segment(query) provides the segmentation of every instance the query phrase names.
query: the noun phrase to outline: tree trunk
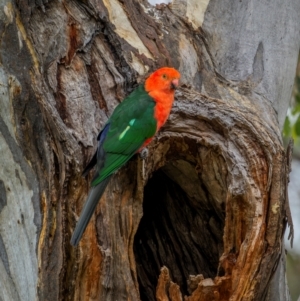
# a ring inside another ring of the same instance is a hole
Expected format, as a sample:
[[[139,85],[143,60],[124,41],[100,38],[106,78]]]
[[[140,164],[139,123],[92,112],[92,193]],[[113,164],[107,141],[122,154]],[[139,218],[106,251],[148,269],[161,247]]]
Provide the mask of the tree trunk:
[[[285,255],[282,240],[288,213],[287,188],[290,157],[285,154],[280,133],[290,98],[299,47],[300,5],[298,0],[278,1],[191,1],[175,0],[169,5],[152,6],[145,1],[113,0],[11,2],[3,0],[1,4],[1,54],[0,77],[1,82],[0,133],[1,164],[0,177],[0,300],[160,300],[209,300],[290,300],[284,270]],[[113,176],[78,247],[74,248],[68,243],[87,195],[91,178],[81,178],[81,172],[95,150],[96,136],[117,104],[152,70],[166,65],[177,67],[182,74],[181,83],[169,121],[149,147],[149,156],[144,162],[137,156]]]

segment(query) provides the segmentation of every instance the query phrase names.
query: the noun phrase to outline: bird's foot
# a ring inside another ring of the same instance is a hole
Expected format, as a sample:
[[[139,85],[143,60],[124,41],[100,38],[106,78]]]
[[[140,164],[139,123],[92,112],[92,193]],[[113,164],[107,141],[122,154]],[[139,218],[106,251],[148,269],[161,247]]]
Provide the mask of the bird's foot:
[[[147,149],[146,147],[142,149],[139,153],[141,159],[144,160],[148,157],[149,152],[148,147]]]

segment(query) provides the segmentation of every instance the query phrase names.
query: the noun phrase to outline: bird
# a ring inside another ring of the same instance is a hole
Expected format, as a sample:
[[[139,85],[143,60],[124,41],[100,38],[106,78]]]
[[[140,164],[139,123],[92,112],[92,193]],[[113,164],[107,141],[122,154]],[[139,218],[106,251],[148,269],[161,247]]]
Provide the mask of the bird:
[[[175,91],[179,84],[180,74],[176,69],[169,67],[163,67],[151,73],[145,81],[136,88],[117,106],[97,137],[97,150],[93,157],[84,170],[82,174],[85,177],[94,166],[96,170],[91,183],[91,188],[75,228],[70,242],[72,246],[77,246],[110,179],[112,175],[130,159],[134,155],[141,152],[151,141],[155,135],[166,122],[170,113],[174,99]]]

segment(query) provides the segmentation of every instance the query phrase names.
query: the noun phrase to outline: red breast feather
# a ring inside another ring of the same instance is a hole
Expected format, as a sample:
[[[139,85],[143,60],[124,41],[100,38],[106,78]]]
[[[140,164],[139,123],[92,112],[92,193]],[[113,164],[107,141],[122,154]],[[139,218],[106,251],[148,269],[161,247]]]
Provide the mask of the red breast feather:
[[[145,89],[148,93],[155,101],[156,103],[154,115],[157,121],[157,132],[161,126],[165,123],[170,113],[174,99],[175,89],[178,85],[178,82],[180,77],[180,73],[176,69],[167,67],[164,67],[157,70],[149,76],[145,83]]]

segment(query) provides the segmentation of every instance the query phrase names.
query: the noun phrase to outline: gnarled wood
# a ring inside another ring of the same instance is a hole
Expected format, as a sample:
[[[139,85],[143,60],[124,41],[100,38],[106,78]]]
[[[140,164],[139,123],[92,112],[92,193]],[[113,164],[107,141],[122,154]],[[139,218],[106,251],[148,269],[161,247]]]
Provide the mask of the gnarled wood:
[[[287,289],[276,295],[276,287],[283,277],[282,236],[285,222],[287,173],[286,160],[280,136],[280,128],[288,105],[299,46],[299,0],[288,0],[283,4],[278,0],[267,4],[260,1],[174,1],[169,5],[150,6],[147,1],[109,0],[12,2],[4,0],[0,7],[1,54],[0,76],[1,84],[0,131],[1,163],[0,178],[0,298],[4,300],[156,300],[182,300],[184,295],[190,300],[289,300]],[[179,90],[169,122],[149,147],[150,155],[145,161],[135,157],[113,177],[78,248],[72,248],[68,242],[88,191],[90,176],[85,180],[79,175],[94,151],[96,135],[118,103],[151,71],[164,65],[171,65],[181,70],[183,87]]]
[[[204,274],[205,278],[212,278],[211,282],[200,289],[191,300],[211,300],[214,291],[218,292],[214,300],[239,300],[244,299],[263,300],[264,284],[269,282],[280,255],[277,250],[281,248],[282,228],[284,215],[285,180],[282,176],[285,172],[285,159],[279,134],[276,129],[265,125],[251,108],[244,107],[243,97],[237,107],[234,101],[227,102],[202,96],[189,90],[183,90],[178,95],[178,99],[169,122],[153,146],[147,169],[151,174],[159,167],[169,180],[160,176],[149,193],[145,188],[144,215],[140,224],[142,233],[137,232],[137,250],[140,274],[140,291],[149,286],[153,277],[146,282],[146,275],[150,275],[151,267],[158,276],[161,265],[167,265],[171,272],[173,278],[181,287],[186,295],[188,274]],[[181,189],[181,203],[176,191],[176,183]],[[151,194],[153,204],[147,205],[147,193]],[[155,206],[157,200],[159,204],[151,215],[149,206]],[[189,253],[193,259],[197,258],[196,262],[189,263]],[[148,300],[154,300],[147,291]],[[158,187],[169,186],[165,191]],[[214,267],[211,271],[207,270],[211,264]],[[166,224],[164,231],[161,224]],[[253,259],[257,264],[253,266]],[[190,209],[186,209],[187,203]],[[158,177],[154,174],[152,178]]]

